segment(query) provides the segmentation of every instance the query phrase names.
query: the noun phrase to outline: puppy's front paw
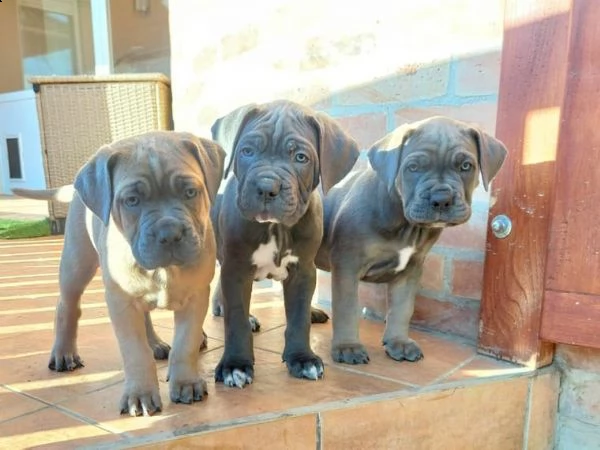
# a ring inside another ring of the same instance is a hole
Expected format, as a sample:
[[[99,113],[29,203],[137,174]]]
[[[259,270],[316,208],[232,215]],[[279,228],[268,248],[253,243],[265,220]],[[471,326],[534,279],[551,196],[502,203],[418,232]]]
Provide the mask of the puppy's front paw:
[[[247,384],[252,384],[254,376],[253,364],[251,361],[243,359],[227,358],[223,357],[215,371],[215,381],[224,383],[226,386],[242,388]]]
[[[410,339],[403,340],[403,339],[392,338],[384,341],[383,344],[387,355],[391,358],[397,361],[401,361],[405,360],[413,362],[422,359],[424,356],[421,350],[414,340]]]
[[[249,321],[251,328],[252,332],[256,332],[260,331],[261,325],[259,321],[255,316],[251,315],[249,317]]]
[[[177,403],[191,404],[195,401],[202,401],[207,394],[208,394],[206,381],[199,377],[195,377],[195,378],[179,381],[174,378],[170,379],[169,384],[169,388],[170,398],[172,402]]]
[[[122,397],[120,403],[120,408],[121,414],[128,414],[133,417],[138,416],[151,416],[162,410],[162,403],[159,392],[158,383],[155,384],[157,385],[144,388],[135,386],[125,388],[125,392]]]
[[[55,345],[52,351],[48,367],[50,369],[58,372],[69,371],[84,367],[83,362],[78,354],[74,345],[65,347]]]
[[[321,358],[314,353],[310,352],[311,353],[299,353],[288,356],[284,355],[284,361],[286,362],[289,373],[296,378],[304,378],[313,380],[317,380],[323,378],[324,370],[324,366]]]
[[[348,364],[367,364],[370,360],[367,350],[361,343],[355,342],[357,343],[334,344],[332,350],[332,359],[337,362]]]
[[[311,323],[325,323],[329,320],[329,316],[326,312],[322,310],[317,308],[311,307]]]

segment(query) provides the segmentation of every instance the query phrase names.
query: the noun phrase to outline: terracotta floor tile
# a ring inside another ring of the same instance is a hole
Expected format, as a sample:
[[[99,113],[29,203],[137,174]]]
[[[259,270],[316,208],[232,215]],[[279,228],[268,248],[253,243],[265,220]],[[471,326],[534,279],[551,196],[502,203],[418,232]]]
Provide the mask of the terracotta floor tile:
[[[170,404],[166,380],[166,361],[157,364],[164,409],[162,413],[150,418],[121,417],[118,413],[118,403],[123,387],[123,371],[118,346],[107,314],[102,283],[99,277],[91,283],[83,298],[79,335],[79,349],[86,367],[70,373],[54,373],[46,367],[54,338],[53,323],[58,291],[58,260],[63,239],[54,237],[38,240],[0,241],[0,386],[0,447],[19,448],[39,445],[46,449],[91,446],[120,439],[115,433],[128,432],[128,444],[141,443],[138,439],[146,436],[173,436],[173,432],[200,431],[189,443],[195,445],[266,446],[292,448],[294,442],[300,448],[314,448],[316,435],[314,409],[293,410],[300,407],[318,408],[324,404],[329,408],[341,408],[351,418],[329,415],[322,431],[344,433],[339,443],[354,444],[343,437],[356,434],[360,446],[373,446],[377,441],[360,441],[373,432],[384,448],[395,437],[435,431],[434,420],[447,420],[454,427],[448,434],[458,433],[459,425],[478,420],[469,416],[476,402],[465,390],[435,397],[436,402],[402,401],[402,408],[377,404],[368,409],[348,412],[346,407],[358,397],[395,392],[441,380],[445,382],[503,375],[513,376],[524,370],[477,355],[472,347],[417,331],[411,333],[425,351],[425,359],[417,363],[397,363],[386,356],[381,345],[383,323],[361,321],[361,336],[370,353],[371,364],[352,366],[331,363],[330,354],[331,323],[312,326],[311,339],[313,348],[326,362],[325,379],[316,382],[291,378],[281,360],[285,319],[282,296],[278,284],[272,288],[255,286],[251,310],[261,322],[262,330],[254,336],[256,363],[255,383],[241,390],[214,384],[214,370],[223,352],[223,318],[208,314],[204,326],[209,336],[209,348],[200,355],[199,369],[208,383],[209,396],[203,403],[189,406]],[[512,389],[513,395],[492,396],[484,387],[504,386],[495,380],[483,386],[477,385],[477,401],[489,403],[491,408],[500,408],[500,424],[512,431],[518,418],[503,417],[504,405],[520,408],[516,399],[521,387]],[[172,311],[154,311],[152,315],[158,334],[169,343],[174,332]],[[235,426],[232,420],[243,420],[249,416],[264,423]],[[443,405],[450,401],[457,420],[442,408],[437,411],[438,399]],[[208,424],[226,428],[212,434],[205,434],[202,428]],[[307,415],[300,417],[284,417],[290,410]],[[63,410],[46,406],[43,402],[58,403]],[[181,441],[172,441],[169,448],[179,448]],[[338,441],[330,439],[328,448],[336,448]]]
[[[48,369],[49,357],[54,338],[54,330],[33,331],[5,337],[0,340],[0,357],[2,361],[0,368],[0,381],[15,390],[25,392],[37,398],[50,402],[56,402],[75,395],[91,391],[122,380],[121,360],[117,344],[110,324],[106,322],[99,325],[83,325],[79,331],[79,348],[85,367],[72,372],[57,373]]]
[[[534,377],[530,380],[530,388],[529,425],[529,429],[526,435],[528,440],[527,445],[527,449],[552,449],[555,441],[554,439],[558,412],[558,403],[560,388],[560,373],[556,370],[551,371]]]
[[[175,440],[140,447],[146,449],[169,450],[177,450],[191,448],[204,448],[233,449],[242,448],[248,450],[262,450],[266,448],[276,448],[290,450],[296,449],[300,450],[316,448],[316,415],[312,414],[296,417],[292,417],[256,424],[232,428],[227,430],[200,434]]]
[[[391,400],[386,400],[360,406],[322,412],[322,441],[324,449],[440,449],[491,449],[514,450],[522,448],[524,417],[523,412],[526,404],[528,380],[522,377],[515,380],[496,382],[468,388],[447,390]],[[486,413],[486,409],[493,413],[493,421]]]
[[[25,298],[6,300],[0,300],[0,338],[10,334],[18,333],[30,330],[35,330],[54,329],[55,310],[58,299],[58,287],[55,294],[35,299],[29,298]],[[86,324],[89,320],[103,318],[109,321],[107,307],[102,293],[86,295],[82,302],[82,315],[80,324]],[[28,291],[25,295],[35,295],[35,290]],[[100,285],[92,286],[91,289],[103,289]]]
[[[0,412],[0,423],[7,420],[12,419],[42,408],[47,407],[44,403],[31,399],[23,395],[16,393],[4,388],[0,387]]]
[[[430,383],[464,362],[475,354],[475,348],[436,337],[429,334],[413,330],[411,335],[420,345],[425,355],[423,360],[416,362],[397,362],[387,357],[381,344],[381,339],[384,327],[382,323],[365,320],[361,320],[360,327],[360,336],[369,353],[371,361],[365,365],[349,365],[334,363],[330,356],[331,342],[331,324],[314,324],[311,329],[311,345],[314,351],[322,357],[328,364],[334,364],[341,369],[380,376],[406,383],[417,385],[425,385]],[[284,326],[271,331],[258,333],[254,340],[255,347],[279,352],[283,350],[284,342]]]
[[[255,382],[243,389],[229,388],[214,382],[214,370],[222,354],[222,347],[208,352],[200,359],[199,370],[207,382],[209,394],[206,400],[198,404],[190,405],[172,404],[168,398],[168,386],[165,381],[166,375],[166,367],[159,371],[160,388],[164,407],[162,414],[147,418],[139,418],[119,417],[117,410],[118,400],[121,394],[122,386],[117,384],[104,390],[72,398],[62,403],[64,407],[97,421],[113,432],[129,431],[136,435],[148,433],[148,427],[152,428],[152,433],[197,426],[213,422],[221,422],[241,417],[273,412],[280,412],[293,408],[346,399],[359,395],[367,395],[400,390],[405,387],[400,384],[354,374],[330,367],[326,368],[325,379],[317,381],[301,380],[290,377],[278,354],[256,349]]]
[[[119,436],[107,432],[97,427],[75,419],[53,408],[49,407],[32,413],[0,424],[0,448],[18,449],[35,447],[47,449],[52,448],[61,449],[78,448],[85,445],[102,442],[112,442],[119,440]]]
[[[439,382],[468,380],[511,375],[522,373],[529,373],[531,369],[501,361],[485,356],[477,355],[469,362]]]

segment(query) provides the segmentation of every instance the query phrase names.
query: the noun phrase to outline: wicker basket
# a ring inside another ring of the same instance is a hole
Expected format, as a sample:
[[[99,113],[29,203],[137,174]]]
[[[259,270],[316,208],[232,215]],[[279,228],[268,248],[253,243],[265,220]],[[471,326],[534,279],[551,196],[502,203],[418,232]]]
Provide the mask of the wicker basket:
[[[163,74],[124,74],[106,76],[33,77],[31,81],[36,97],[47,187],[53,188],[72,183],[78,170],[99,147],[116,140],[153,130],[173,130],[172,120],[170,82]],[[61,233],[69,205],[49,202],[49,215],[56,233]]]

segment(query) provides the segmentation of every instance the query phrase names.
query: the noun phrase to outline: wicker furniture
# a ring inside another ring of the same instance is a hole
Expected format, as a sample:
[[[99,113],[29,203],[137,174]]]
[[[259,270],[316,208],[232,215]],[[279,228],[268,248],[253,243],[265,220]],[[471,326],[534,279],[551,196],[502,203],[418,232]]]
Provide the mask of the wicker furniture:
[[[72,183],[77,171],[99,147],[116,140],[153,130],[168,130],[172,128],[170,80],[162,74],[122,74],[106,76],[71,76],[35,77],[31,79],[36,97],[47,188],[53,188]],[[49,214],[54,234],[63,232],[68,205],[50,201]]]

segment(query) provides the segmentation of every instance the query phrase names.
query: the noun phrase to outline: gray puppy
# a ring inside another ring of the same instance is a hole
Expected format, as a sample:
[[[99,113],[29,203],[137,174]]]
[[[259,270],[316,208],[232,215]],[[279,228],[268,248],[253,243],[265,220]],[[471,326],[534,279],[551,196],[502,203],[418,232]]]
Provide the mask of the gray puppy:
[[[333,335],[332,356],[335,361],[352,364],[367,363],[370,357],[359,339],[359,314],[358,287],[359,281],[388,284],[388,306],[383,343],[386,353],[395,360],[418,361],[423,355],[418,345],[409,337],[408,332],[425,257],[446,227],[462,224],[470,218],[472,194],[478,183],[480,172],[486,189],[503,164],[507,151],[501,142],[479,129],[445,117],[434,117],[419,122],[403,125],[373,145],[368,154],[370,167],[364,171],[351,173],[346,179],[331,189],[324,199],[324,238],[316,260],[318,268],[331,272],[332,280]]]
[[[266,104],[245,106],[216,121],[213,127],[213,138],[232,154],[228,170],[233,169],[234,176],[228,181],[223,196],[219,198],[211,212],[217,238],[217,256],[221,264],[220,280],[213,303],[224,306],[225,348],[223,356],[216,369],[215,379],[228,385],[241,387],[252,382],[254,375],[253,340],[249,320],[249,308],[253,280],[271,278],[283,282],[284,302],[287,322],[283,358],[291,375],[300,378],[319,379],[323,374],[323,362],[310,348],[309,337],[311,317],[311,302],[316,282],[316,270],[314,259],[322,239],[323,229],[322,202],[316,188],[320,183],[325,193],[351,170],[359,154],[356,142],[333,120],[327,116],[292,102],[278,101]]]

